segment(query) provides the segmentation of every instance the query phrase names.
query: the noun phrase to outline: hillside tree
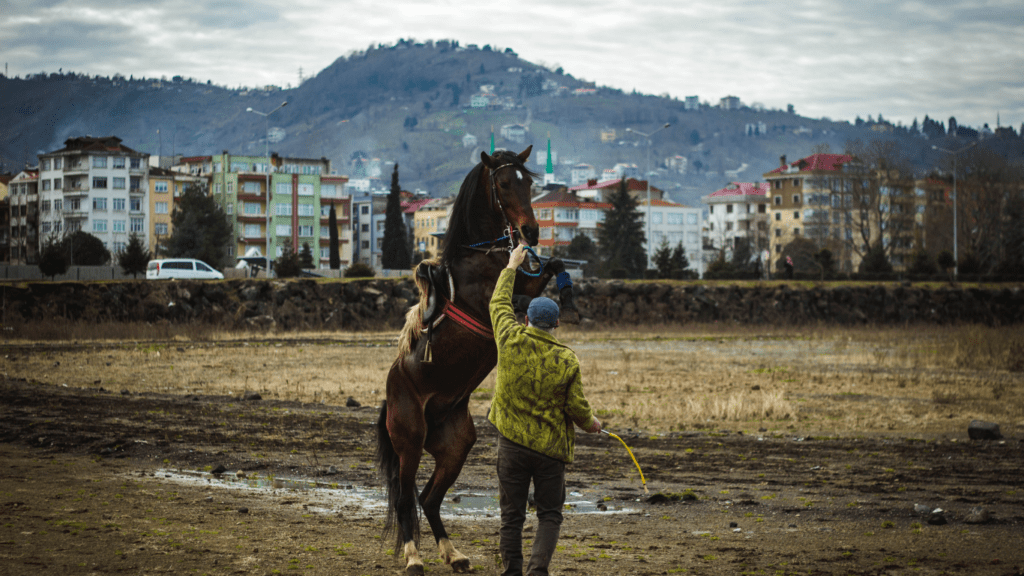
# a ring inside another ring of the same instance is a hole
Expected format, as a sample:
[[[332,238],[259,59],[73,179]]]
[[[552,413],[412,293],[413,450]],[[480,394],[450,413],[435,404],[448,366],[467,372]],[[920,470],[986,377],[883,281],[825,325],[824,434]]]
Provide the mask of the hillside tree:
[[[624,269],[629,277],[639,278],[647,267],[647,257],[644,246],[645,236],[637,200],[628,193],[627,179],[623,178],[617,190],[605,199],[612,207],[606,212],[604,223],[598,230],[598,243],[601,253],[605,258],[605,267],[606,273],[616,269]]]
[[[52,279],[57,275],[63,274],[67,272],[69,265],[69,250],[65,247],[63,239],[54,234],[52,234],[44,239],[42,248],[39,254],[39,260],[38,265],[41,272],[44,276],[48,276]]]
[[[382,249],[382,268],[387,269],[405,270],[411,267],[411,252],[408,242],[408,237],[401,207],[401,192],[399,184],[399,168],[397,162],[393,170],[391,182],[391,189],[387,199],[384,235]]]
[[[190,184],[185,189],[175,205],[172,215],[173,232],[167,242],[167,256],[174,258],[194,258],[202,261],[215,268],[221,268],[228,264],[227,249],[233,238],[233,228],[221,206],[209,195],[205,184]]]

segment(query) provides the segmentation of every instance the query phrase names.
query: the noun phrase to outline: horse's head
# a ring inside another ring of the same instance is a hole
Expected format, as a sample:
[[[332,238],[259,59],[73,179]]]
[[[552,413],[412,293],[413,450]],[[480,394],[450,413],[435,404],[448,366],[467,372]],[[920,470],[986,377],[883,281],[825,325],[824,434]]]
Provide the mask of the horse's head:
[[[491,156],[481,151],[482,164],[488,169],[490,176],[491,199],[494,210],[501,211],[505,218],[527,243],[532,246],[537,245],[539,238],[539,227],[535,218],[531,203],[531,189],[534,173],[527,169],[525,164],[532,150],[532,145],[519,154],[507,151],[500,151]]]

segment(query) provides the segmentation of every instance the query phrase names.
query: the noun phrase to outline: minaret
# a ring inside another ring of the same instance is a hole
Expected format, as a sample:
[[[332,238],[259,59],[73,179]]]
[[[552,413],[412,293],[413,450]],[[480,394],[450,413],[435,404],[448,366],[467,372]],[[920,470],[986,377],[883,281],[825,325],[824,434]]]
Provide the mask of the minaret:
[[[490,155],[494,156],[493,155],[495,151],[494,125],[491,126],[490,143]]]
[[[550,133],[548,133],[547,146],[546,169],[545,167],[544,184],[546,185],[555,182],[553,171],[552,153],[551,146]]]

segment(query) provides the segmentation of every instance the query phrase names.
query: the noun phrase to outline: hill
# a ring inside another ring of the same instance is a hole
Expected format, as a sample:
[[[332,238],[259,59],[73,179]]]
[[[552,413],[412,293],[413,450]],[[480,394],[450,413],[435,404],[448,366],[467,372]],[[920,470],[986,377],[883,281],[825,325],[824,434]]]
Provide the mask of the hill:
[[[559,179],[567,180],[571,163],[588,163],[600,171],[617,163],[634,164],[645,174],[648,165],[646,141],[626,132],[627,127],[649,133],[667,122],[673,126],[654,136],[650,164],[661,173],[652,180],[680,201],[696,205],[700,197],[733,180],[755,181],[778,164],[780,155],[798,159],[824,143],[839,152],[850,139],[892,138],[901,141],[911,160],[922,168],[941,164],[941,157],[922,134],[881,121],[853,123],[801,117],[796,112],[744,107],[729,111],[706,103],[690,110],[680,98],[624,93],[522,60],[510,49],[500,51],[446,41],[415,43],[401,41],[345,56],[293,89],[233,89],[176,77],[171,79],[104,78],[72,73],[37,74],[23,79],[0,78],[0,159],[4,170],[16,170],[42,152],[58,149],[66,138],[84,135],[118,135],[129,147],[152,154],[202,155],[228,150],[234,153],[263,154],[265,122],[245,109],[269,111],[287,99],[289,105],[271,116],[271,150],[284,155],[330,158],[339,174],[358,175],[363,168],[350,163],[353,158],[380,159],[380,163],[399,162],[403,188],[428,190],[434,196],[452,193],[488,145],[493,126],[497,147],[520,149],[531,143],[541,152],[550,133]],[[519,123],[529,129],[523,144],[500,137],[500,126]],[[686,157],[686,173],[668,169],[665,158]],[[493,104],[486,108],[471,108],[472,97],[486,92]],[[1001,144],[1006,154],[1020,156],[1020,139]],[[476,136],[477,146],[463,147],[465,134]],[[601,131],[615,130],[615,138],[602,143]]]

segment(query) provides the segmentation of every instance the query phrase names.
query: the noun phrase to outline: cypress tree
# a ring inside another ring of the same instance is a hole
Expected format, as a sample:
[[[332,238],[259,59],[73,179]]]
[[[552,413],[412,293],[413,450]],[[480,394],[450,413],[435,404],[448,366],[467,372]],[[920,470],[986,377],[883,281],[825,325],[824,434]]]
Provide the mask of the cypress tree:
[[[645,236],[637,201],[628,193],[627,180],[623,178],[618,189],[607,198],[612,207],[606,212],[604,223],[598,230],[598,243],[602,254],[606,257],[605,266],[607,271],[624,269],[629,277],[639,278],[647,267],[647,257],[644,248]]]
[[[402,214],[399,181],[398,165],[396,162],[392,175],[391,188],[387,201],[385,217],[385,226],[382,250],[382,268],[387,269],[393,269],[403,270],[411,268],[411,253],[408,245],[406,229]]]
[[[330,206],[329,217],[329,265],[331,270],[338,270],[340,267],[340,254],[336,210],[333,201]]]

